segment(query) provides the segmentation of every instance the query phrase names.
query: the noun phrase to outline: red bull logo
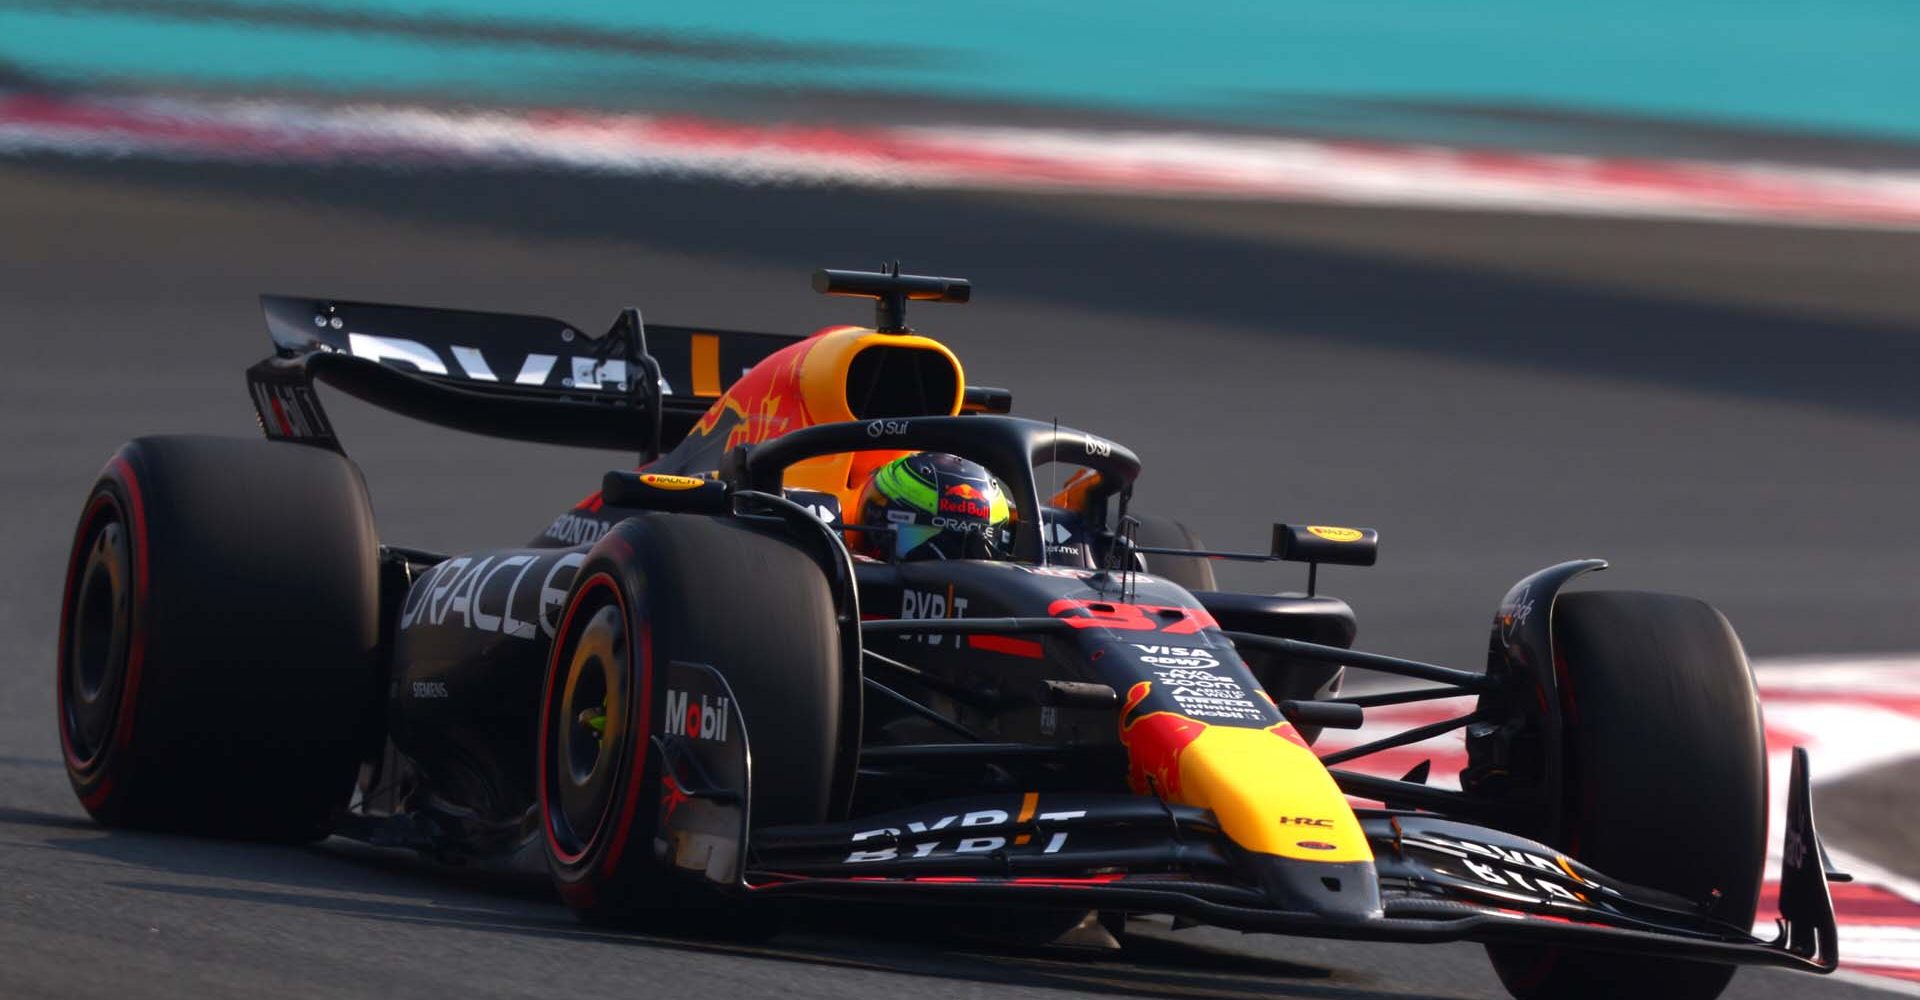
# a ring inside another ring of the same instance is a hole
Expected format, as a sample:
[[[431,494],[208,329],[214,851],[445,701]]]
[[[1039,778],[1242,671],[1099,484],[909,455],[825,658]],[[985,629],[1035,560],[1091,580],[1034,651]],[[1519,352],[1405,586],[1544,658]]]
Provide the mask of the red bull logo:
[[[968,483],[962,482],[946,487],[942,492],[938,506],[940,514],[956,515],[990,521],[992,508],[987,494],[980,488]]]
[[[1138,794],[1156,794],[1163,798],[1178,799],[1180,795],[1180,756],[1208,728],[1206,723],[1169,711],[1150,712],[1135,718],[1131,716],[1150,693],[1152,681],[1141,681],[1131,686],[1122,712],[1120,738],[1129,755],[1129,785]]]

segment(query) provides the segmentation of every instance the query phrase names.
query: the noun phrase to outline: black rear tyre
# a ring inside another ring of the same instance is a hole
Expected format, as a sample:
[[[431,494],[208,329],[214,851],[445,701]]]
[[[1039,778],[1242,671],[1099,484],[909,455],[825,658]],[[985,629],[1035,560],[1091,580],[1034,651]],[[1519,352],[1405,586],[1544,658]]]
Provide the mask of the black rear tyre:
[[[1607,875],[1697,901],[1714,900],[1713,916],[1744,929],[1751,926],[1761,888],[1767,823],[1766,759],[1760,706],[1745,654],[1729,623],[1714,608],[1695,599],[1640,592],[1579,592],[1558,597],[1552,623],[1565,729],[1563,823],[1557,846]],[[1735,970],[1730,966],[1543,947],[1488,946],[1493,965],[1508,990],[1522,1000],[1652,997],[1709,1000],[1723,991]]]
[[[577,576],[553,645],[544,693],[539,791],[549,863],[558,890],[575,914],[589,922],[750,935],[772,931],[764,910],[747,910],[655,860],[654,839],[662,794],[657,755],[649,751],[651,735],[662,731],[666,664],[677,660],[712,666],[725,677],[743,714],[752,754],[751,820],[755,827],[824,822],[839,768],[842,666],[839,629],[830,585],[815,561],[792,543],[724,518],[651,513],[622,522],[595,546]],[[583,736],[574,720],[604,710],[605,729],[598,741]]]
[[[1175,583],[1190,591],[1212,591],[1218,588],[1210,561],[1200,558],[1142,553],[1146,571]],[[1143,546],[1162,548],[1200,549],[1204,548],[1197,535],[1183,523],[1171,518],[1150,514],[1134,514],[1139,523],[1135,537],[1136,543]]]
[[[246,838],[299,841],[324,835],[331,812],[347,803],[367,715],[378,695],[377,540],[371,511],[359,470],[337,453],[285,443],[170,435],[135,439],[112,458],[89,496],[76,532],[60,620],[57,678],[58,724],[70,782],[87,811],[102,824]]]

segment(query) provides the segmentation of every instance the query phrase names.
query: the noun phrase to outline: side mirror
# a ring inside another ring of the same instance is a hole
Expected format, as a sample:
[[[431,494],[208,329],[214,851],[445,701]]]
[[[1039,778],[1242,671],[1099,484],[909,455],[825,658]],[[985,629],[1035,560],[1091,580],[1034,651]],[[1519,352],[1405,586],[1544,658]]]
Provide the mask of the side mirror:
[[[730,511],[730,487],[718,480],[684,476],[612,470],[603,477],[602,496],[609,505],[657,511],[723,514]]]
[[[1319,525],[1295,525],[1277,524],[1273,526],[1272,557],[1283,561],[1359,566],[1374,566],[1378,554],[1379,538],[1377,530]]]

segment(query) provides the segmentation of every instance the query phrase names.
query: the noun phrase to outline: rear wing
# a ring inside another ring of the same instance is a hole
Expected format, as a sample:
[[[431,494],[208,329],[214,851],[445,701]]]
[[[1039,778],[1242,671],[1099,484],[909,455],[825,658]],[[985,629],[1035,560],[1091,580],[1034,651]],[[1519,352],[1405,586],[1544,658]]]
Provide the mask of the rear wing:
[[[340,445],[312,387],[318,380],[374,405],[432,423],[489,436],[542,443],[633,451],[652,458],[684,437],[718,396],[748,368],[801,338],[796,336],[642,324],[638,309],[625,309],[607,332],[592,336],[561,320],[537,316],[263,295],[261,301],[276,354],[247,370],[250,394],[266,436],[340,450]]]

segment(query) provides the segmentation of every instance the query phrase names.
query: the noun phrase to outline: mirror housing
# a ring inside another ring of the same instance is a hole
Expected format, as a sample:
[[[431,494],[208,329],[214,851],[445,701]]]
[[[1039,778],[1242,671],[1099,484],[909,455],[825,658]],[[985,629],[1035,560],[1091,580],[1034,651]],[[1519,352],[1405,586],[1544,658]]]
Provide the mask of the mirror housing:
[[[1316,564],[1373,566],[1378,558],[1379,533],[1373,529],[1315,525],[1296,525],[1274,524],[1272,540],[1272,557],[1280,560]]]

